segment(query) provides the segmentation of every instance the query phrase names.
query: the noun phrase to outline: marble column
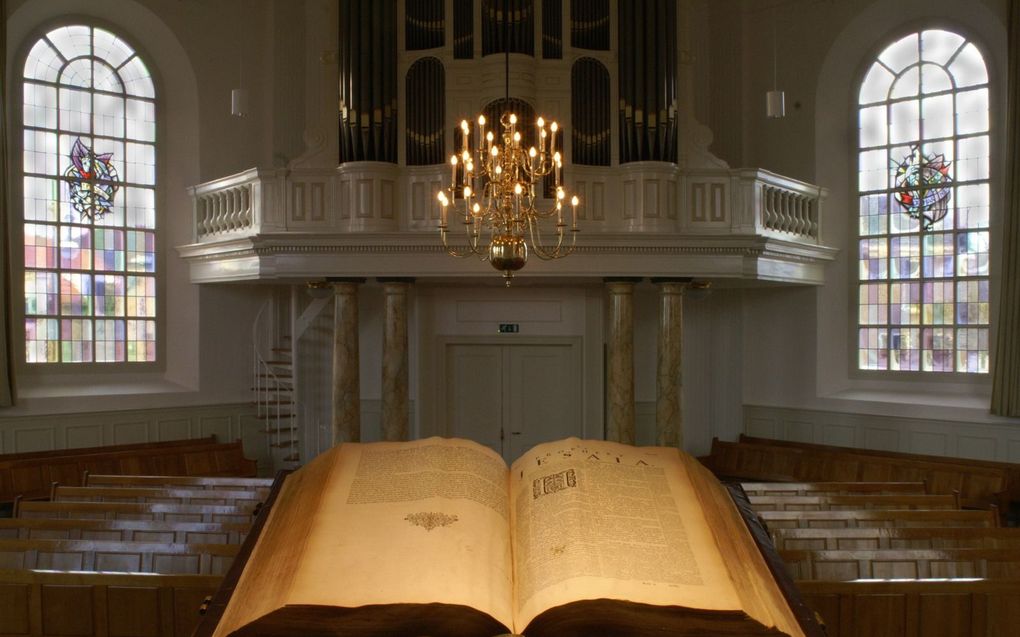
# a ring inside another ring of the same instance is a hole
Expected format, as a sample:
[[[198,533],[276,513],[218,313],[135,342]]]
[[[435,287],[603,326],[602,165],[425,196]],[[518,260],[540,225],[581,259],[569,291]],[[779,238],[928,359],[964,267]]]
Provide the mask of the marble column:
[[[332,399],[332,432],[334,445],[346,442],[359,442],[361,437],[360,406],[358,293],[358,285],[365,280],[347,279],[333,282],[334,290],[334,333]]]
[[[609,312],[608,323],[606,404],[606,440],[634,444],[635,436],[634,368],[633,361],[633,292],[634,284],[641,279],[607,279],[605,282],[609,297]]]
[[[690,280],[668,279],[652,279],[660,287],[659,326],[657,351],[656,444],[660,446],[679,447],[683,444],[682,427],[682,382],[683,292]]]
[[[378,279],[384,286],[384,322],[382,376],[381,422],[383,439],[389,441],[398,441],[407,440],[409,435],[408,414],[409,395],[408,382],[408,331],[407,318],[408,292],[412,279]]]

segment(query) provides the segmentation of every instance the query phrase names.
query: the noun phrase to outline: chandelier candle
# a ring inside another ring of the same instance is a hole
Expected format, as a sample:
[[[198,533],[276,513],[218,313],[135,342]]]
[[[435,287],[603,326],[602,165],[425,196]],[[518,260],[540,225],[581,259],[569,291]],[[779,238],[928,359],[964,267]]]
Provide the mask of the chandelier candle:
[[[471,127],[467,119],[461,122],[462,143],[461,152],[450,156],[451,180],[449,188],[439,191],[437,198],[441,206],[439,229],[443,244],[448,253],[457,257],[476,256],[503,272],[508,287],[515,272],[525,266],[530,251],[545,261],[561,258],[572,253],[576,245],[578,196],[571,197],[570,241],[564,241],[568,228],[562,211],[568,196],[562,184],[562,156],[556,149],[557,122],[551,122],[547,130],[545,120],[540,116],[535,123],[538,132],[539,146],[524,150],[516,114],[508,112],[501,115],[499,140],[493,130],[486,131],[486,117],[479,115],[476,128],[477,146],[473,154],[470,148]],[[448,210],[450,206],[463,217],[467,247],[451,246],[448,241]],[[542,180],[551,175],[554,181],[554,200],[544,209],[540,209]],[[542,224],[551,225],[554,217],[555,243],[546,243],[542,236]],[[461,177],[458,183],[458,167]]]

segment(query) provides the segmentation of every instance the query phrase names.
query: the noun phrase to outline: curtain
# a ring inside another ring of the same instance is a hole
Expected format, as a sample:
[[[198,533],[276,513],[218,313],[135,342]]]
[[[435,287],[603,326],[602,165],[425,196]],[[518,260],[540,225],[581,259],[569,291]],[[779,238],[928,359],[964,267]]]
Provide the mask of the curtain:
[[[1006,198],[1002,231],[1003,257],[999,290],[999,306],[997,318],[997,340],[994,352],[993,381],[991,413],[1002,416],[1020,417],[1020,128],[1017,124],[1017,118],[1020,114],[1020,30],[1020,0],[1011,0],[1009,15],[1007,90],[1008,98],[1005,160],[1006,176]]]
[[[13,352],[9,324],[11,309],[11,298],[10,241],[11,211],[9,187],[10,181],[8,158],[8,126],[9,120],[6,69],[6,51],[7,15],[6,0],[0,0],[0,407],[12,406],[14,397],[13,368],[11,357]]]

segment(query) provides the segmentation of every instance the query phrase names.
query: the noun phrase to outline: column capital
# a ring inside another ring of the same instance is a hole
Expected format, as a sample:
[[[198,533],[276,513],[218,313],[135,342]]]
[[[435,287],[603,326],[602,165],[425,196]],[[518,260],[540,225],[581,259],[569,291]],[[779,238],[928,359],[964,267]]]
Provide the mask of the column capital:
[[[603,282],[607,284],[616,283],[630,283],[634,284],[642,282],[644,279],[644,277],[604,277]]]
[[[654,284],[666,284],[670,283],[679,284],[690,284],[694,281],[692,277],[653,277],[649,280]]]
[[[328,277],[325,279],[327,283],[338,284],[364,284],[367,279],[363,277]]]

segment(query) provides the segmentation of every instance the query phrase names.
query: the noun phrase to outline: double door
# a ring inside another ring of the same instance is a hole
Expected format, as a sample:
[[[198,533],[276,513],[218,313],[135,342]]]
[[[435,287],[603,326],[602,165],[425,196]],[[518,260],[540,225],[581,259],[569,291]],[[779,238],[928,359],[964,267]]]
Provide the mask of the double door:
[[[579,341],[568,339],[552,339],[548,342],[520,344],[450,343],[445,344],[445,409],[448,435],[476,440],[500,453],[508,464],[536,444],[571,436],[582,437],[582,355]]]

